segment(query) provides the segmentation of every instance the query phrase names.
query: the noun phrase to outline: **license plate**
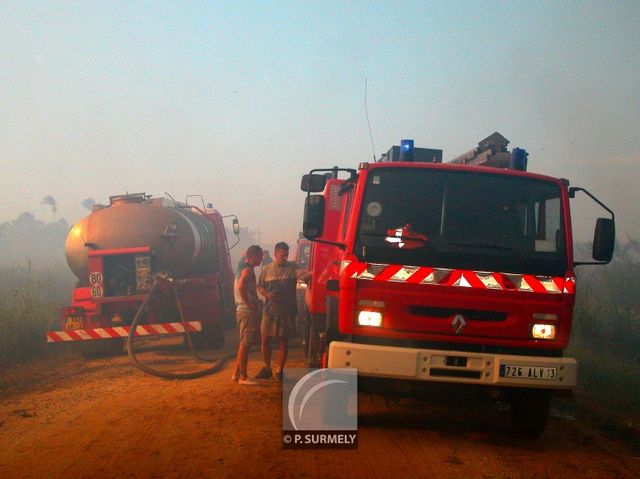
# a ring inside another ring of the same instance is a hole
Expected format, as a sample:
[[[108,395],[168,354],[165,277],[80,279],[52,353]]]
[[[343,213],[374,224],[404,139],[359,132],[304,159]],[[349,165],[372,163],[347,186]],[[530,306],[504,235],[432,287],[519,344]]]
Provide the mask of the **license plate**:
[[[67,330],[74,330],[83,329],[83,322],[81,317],[67,317],[65,321],[65,324],[64,329]]]
[[[555,380],[557,377],[557,368],[546,367],[528,366],[514,365],[500,364],[500,377],[529,379],[550,380]]]

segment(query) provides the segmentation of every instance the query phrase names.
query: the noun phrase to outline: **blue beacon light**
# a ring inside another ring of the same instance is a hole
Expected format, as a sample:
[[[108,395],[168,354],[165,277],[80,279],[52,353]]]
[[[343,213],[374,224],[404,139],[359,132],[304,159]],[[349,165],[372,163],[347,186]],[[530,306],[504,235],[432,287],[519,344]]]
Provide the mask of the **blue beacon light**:
[[[413,161],[414,145],[414,140],[410,139],[402,139],[400,145],[400,156],[399,161],[406,161],[410,162]]]

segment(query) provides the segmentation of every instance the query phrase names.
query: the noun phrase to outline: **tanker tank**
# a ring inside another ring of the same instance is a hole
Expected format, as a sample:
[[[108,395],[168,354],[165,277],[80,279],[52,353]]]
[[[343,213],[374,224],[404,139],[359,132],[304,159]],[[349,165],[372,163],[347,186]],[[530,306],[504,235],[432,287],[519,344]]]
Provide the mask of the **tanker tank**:
[[[149,246],[152,250],[153,270],[167,272],[174,278],[184,278],[192,274],[209,273],[218,270],[220,261],[216,253],[216,232],[212,223],[186,206],[164,198],[152,198],[143,193],[115,196],[110,198],[110,206],[95,206],[92,213],[78,221],[71,229],[65,243],[66,258],[69,266],[82,285],[88,282],[88,252],[92,250],[106,250]]]

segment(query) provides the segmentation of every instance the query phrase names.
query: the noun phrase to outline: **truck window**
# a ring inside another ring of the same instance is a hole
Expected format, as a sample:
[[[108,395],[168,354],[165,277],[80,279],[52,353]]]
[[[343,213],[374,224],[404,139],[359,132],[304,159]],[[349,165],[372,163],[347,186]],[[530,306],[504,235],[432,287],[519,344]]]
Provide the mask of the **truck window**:
[[[559,224],[561,224],[560,219],[560,202],[559,198],[554,198],[538,202],[534,206],[536,214],[535,250],[543,252],[553,252],[557,250],[560,233]]]
[[[369,172],[356,241],[356,253],[364,261],[398,264],[549,275],[563,275],[567,269],[564,241],[560,188],[556,183],[535,179],[489,173],[400,168],[381,168]]]

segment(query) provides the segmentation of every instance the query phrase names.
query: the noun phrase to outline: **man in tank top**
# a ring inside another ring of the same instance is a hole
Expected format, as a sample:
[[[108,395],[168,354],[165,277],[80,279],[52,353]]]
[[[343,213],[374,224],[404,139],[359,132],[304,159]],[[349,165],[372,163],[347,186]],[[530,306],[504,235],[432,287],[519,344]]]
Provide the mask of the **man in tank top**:
[[[247,376],[247,367],[249,350],[257,341],[260,324],[258,315],[260,304],[257,293],[256,277],[253,269],[260,265],[263,259],[263,249],[257,245],[252,245],[246,251],[244,264],[240,264],[234,286],[234,293],[236,305],[236,316],[239,328],[239,343],[237,355],[237,367],[232,379],[242,385],[253,385],[258,384]]]

